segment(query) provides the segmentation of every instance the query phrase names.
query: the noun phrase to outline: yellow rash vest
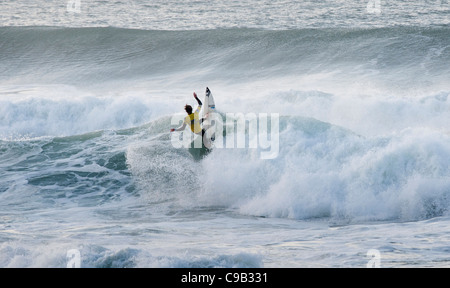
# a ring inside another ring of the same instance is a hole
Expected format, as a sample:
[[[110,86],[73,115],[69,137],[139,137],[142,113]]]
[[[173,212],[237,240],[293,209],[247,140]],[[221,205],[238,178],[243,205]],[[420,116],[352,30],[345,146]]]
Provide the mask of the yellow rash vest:
[[[184,122],[185,124],[190,126],[192,132],[196,134],[200,134],[202,130],[202,128],[200,124],[199,115],[199,111],[200,113],[201,106],[198,106],[194,113],[192,113],[185,117]]]

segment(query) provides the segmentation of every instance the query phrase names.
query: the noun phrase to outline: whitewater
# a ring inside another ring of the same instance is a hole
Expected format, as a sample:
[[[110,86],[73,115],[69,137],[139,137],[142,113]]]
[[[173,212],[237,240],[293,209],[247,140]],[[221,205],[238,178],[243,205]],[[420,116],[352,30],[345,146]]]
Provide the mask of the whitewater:
[[[141,0],[103,1],[6,1],[0,5],[0,267],[157,267],[180,268],[241,267],[450,267],[450,4],[446,1],[206,1],[145,1]],[[231,147],[214,150],[202,159],[194,159],[188,149],[174,147],[171,132],[173,116],[184,116],[184,104],[197,105],[191,93],[195,92],[203,99],[206,86],[214,93],[217,110],[221,115],[279,114],[279,151],[273,159],[262,159],[260,147]]]

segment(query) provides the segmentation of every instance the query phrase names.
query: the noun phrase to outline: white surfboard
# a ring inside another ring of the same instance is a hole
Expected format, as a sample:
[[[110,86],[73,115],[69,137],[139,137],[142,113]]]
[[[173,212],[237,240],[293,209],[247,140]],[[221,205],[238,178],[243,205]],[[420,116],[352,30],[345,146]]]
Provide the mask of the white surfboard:
[[[205,97],[203,105],[204,105],[203,108],[202,114],[203,118],[208,119],[205,121],[209,121],[208,117],[210,112],[214,112],[215,110],[215,102],[212,94],[208,87],[206,87]]]
[[[214,134],[214,127],[212,127],[212,116],[211,114],[215,112],[215,102],[212,94],[208,87],[206,87],[205,98],[203,103],[202,118],[204,119],[203,123],[203,127],[206,131],[205,135],[203,139],[204,146],[211,150],[213,142]]]

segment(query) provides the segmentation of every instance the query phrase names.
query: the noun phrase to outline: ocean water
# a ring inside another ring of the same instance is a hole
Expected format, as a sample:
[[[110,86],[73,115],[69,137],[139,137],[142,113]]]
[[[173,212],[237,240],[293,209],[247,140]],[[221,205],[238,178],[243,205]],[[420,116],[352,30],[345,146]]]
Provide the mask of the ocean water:
[[[450,6],[447,0],[433,1],[158,1],[129,0],[117,1],[72,0],[44,1],[5,1],[0,2],[0,267],[190,267],[449,267],[450,263]],[[173,115],[182,115],[184,104],[195,105],[194,90],[203,99],[205,87],[211,88],[219,114],[276,113],[279,117],[279,151],[273,159],[261,159],[261,148],[243,147],[215,149],[201,160],[193,158],[188,149],[174,147],[171,133]]]

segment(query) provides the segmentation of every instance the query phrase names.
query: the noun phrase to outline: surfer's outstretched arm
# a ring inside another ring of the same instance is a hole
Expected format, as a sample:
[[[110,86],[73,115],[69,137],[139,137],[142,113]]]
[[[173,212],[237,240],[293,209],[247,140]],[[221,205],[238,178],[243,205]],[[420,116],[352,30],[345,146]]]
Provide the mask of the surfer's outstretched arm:
[[[170,131],[170,132],[179,131],[183,131],[185,129],[186,125],[186,124],[184,121],[183,124],[179,127],[174,129],[173,127]]]

